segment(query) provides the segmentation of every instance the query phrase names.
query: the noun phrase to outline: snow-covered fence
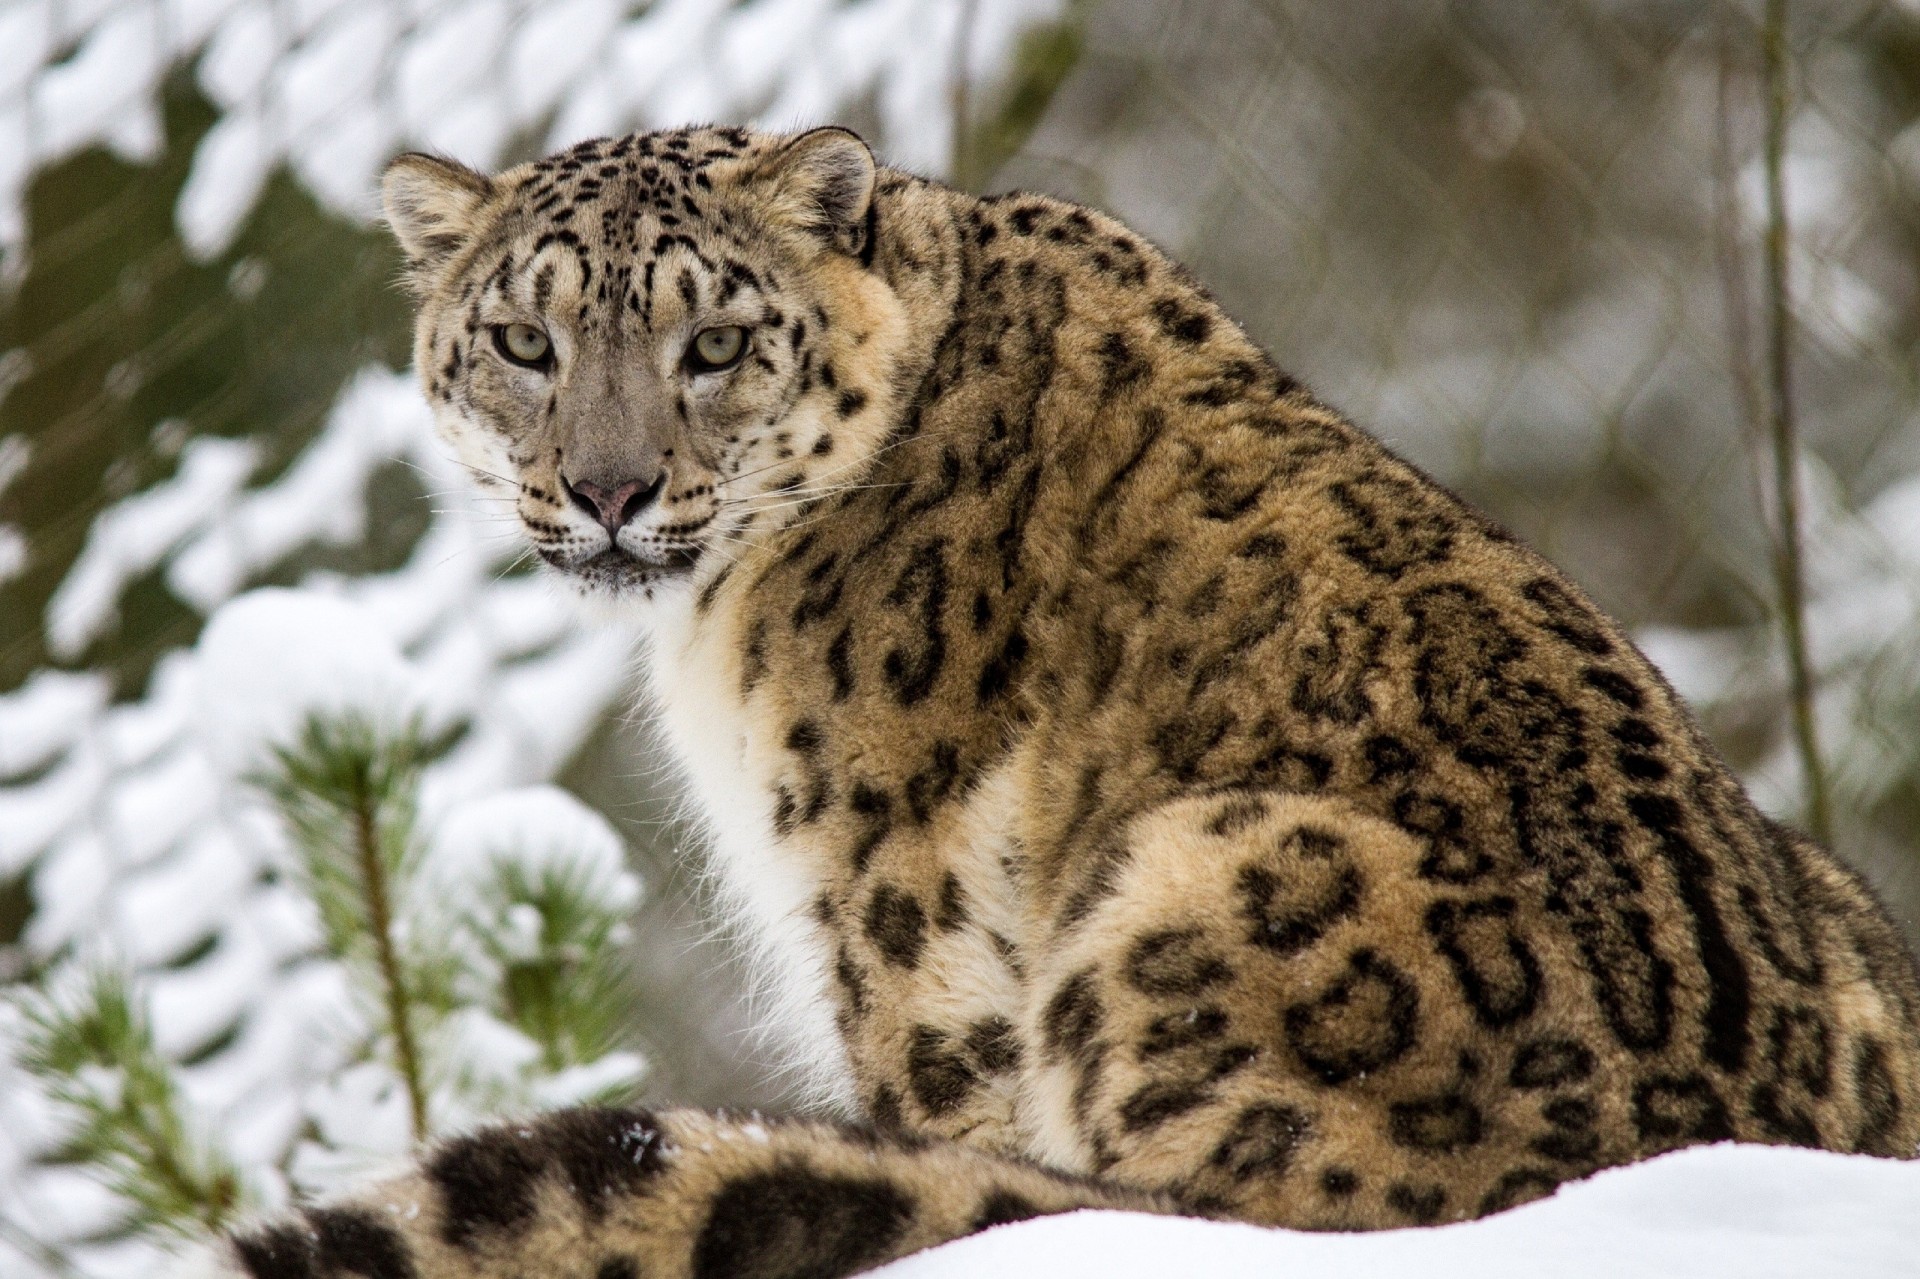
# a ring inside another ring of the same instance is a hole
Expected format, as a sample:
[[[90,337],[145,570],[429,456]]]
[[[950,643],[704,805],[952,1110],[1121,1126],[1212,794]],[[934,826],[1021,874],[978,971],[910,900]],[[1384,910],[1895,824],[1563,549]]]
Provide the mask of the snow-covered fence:
[[[164,143],[159,98],[164,79],[186,61],[221,117],[198,147],[176,214],[189,249],[207,257],[227,245],[276,166],[285,163],[331,208],[360,217],[372,216],[372,179],[392,154],[408,147],[439,150],[480,166],[496,164],[519,142],[544,150],[641,125],[753,117],[776,126],[831,118],[865,101],[894,160],[924,171],[945,172],[955,150],[955,90],[975,80],[992,81],[1007,65],[1022,32],[1065,7],[1053,0],[751,0],[663,0],[639,5],[613,0],[14,0],[0,11],[0,248],[15,265],[26,240],[25,195],[35,171],[92,144],[132,158],[151,159]]]

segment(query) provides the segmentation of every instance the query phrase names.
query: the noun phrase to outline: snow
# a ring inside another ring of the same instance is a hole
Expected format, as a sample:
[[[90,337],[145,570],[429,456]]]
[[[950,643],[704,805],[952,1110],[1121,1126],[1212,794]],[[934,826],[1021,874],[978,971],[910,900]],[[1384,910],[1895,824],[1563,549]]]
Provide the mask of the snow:
[[[297,160],[297,174],[310,189],[330,206],[370,218],[374,211],[374,193],[364,182],[365,173],[380,166],[398,150],[398,137],[389,122],[358,99],[351,99],[330,117],[327,126]]]
[[[273,14],[263,6],[242,6],[223,21],[207,45],[196,68],[199,85],[216,105],[231,108],[265,91],[276,58],[284,49]]]
[[[605,819],[553,786],[513,787],[557,768],[623,686],[632,644],[615,631],[573,633],[558,596],[533,582],[506,582],[484,607],[471,602],[490,585],[482,561],[449,568],[448,555],[475,555],[456,502],[416,560],[384,578],[242,592],[213,612],[195,649],[160,661],[144,701],[111,708],[98,678],[44,673],[0,701],[6,771],[30,780],[0,788],[0,858],[32,866],[38,908],[25,939],[32,953],[54,956],[70,944],[132,966],[163,1054],[192,1059],[210,1043],[222,1046],[184,1073],[184,1093],[271,1200],[356,1179],[406,1146],[405,1098],[389,1068],[374,1062],[339,1070],[372,1036],[369,1008],[336,963],[309,958],[321,938],[311,904],[260,875],[286,852],[279,830],[246,780],[313,715],[353,716],[392,732],[424,715],[431,727],[468,722],[464,749],[431,767],[422,828],[431,836],[437,906],[479,901],[471,880],[497,858],[570,870],[611,913],[629,910],[640,894],[618,837]],[[550,1078],[528,1068],[531,1046],[519,1032],[469,1008],[434,1037],[435,1060],[487,1062],[487,1078],[448,1077],[432,1092],[433,1111],[450,1123],[475,1123],[500,1106],[589,1095],[643,1074],[639,1056],[618,1053]],[[37,1212],[38,1196],[73,1197],[34,1167],[0,1182],[0,1211]],[[44,1138],[0,1134],[0,1169],[15,1165]],[[364,439],[322,470],[337,477],[374,452]],[[391,377],[372,381],[359,406],[391,400]],[[294,1144],[309,1123],[332,1140]],[[421,656],[409,658],[395,630],[406,632]],[[100,1265],[132,1264],[118,1253]]]
[[[528,13],[505,46],[507,81],[516,113],[529,115],[549,109],[617,29],[623,10],[617,0],[565,0],[539,6]]]
[[[0,523],[0,587],[24,573],[28,560],[28,549],[24,532],[13,526]]]
[[[133,770],[159,757],[177,744],[183,727],[190,721],[198,697],[199,679],[192,653],[177,650],[162,657],[151,674],[146,697],[142,701],[116,704],[99,724],[99,741],[117,767]]]
[[[175,218],[183,241],[201,258],[212,258],[231,240],[262,189],[275,161],[267,123],[256,115],[230,115],[221,118],[201,141],[193,168],[177,200]]]
[[[1858,510],[1816,455],[1801,457],[1804,556],[1808,583],[1807,642],[1817,688],[1815,711],[1831,784],[1849,811],[1869,811],[1914,771],[1920,749],[1910,730],[1911,708],[1920,703],[1920,653],[1909,639],[1920,625],[1920,479],[1909,477],[1890,484]],[[1777,627],[1765,625],[1688,630],[1675,627],[1649,627],[1635,637],[1690,704],[1709,709],[1782,697],[1786,676]],[[1761,763],[1746,774],[1749,788],[1764,809],[1793,813],[1804,793],[1798,755],[1784,733]]]
[[[36,148],[46,155],[65,155],[96,139],[106,142],[130,161],[152,160],[162,141],[157,109],[149,90],[163,70],[165,47],[159,38],[156,13],[149,4],[123,6],[88,34],[71,58],[43,71],[33,84],[31,110],[40,130]]]
[[[42,1236],[82,1238],[105,1230],[126,1219],[126,1203],[92,1175],[82,1169],[56,1166],[40,1170],[33,1178],[19,1182],[9,1198],[17,1201],[11,1204],[0,1198],[0,1207],[10,1218],[33,1222]]]
[[[268,91],[279,126],[294,145],[296,164],[301,153],[323,137],[350,103],[368,100],[375,90],[383,58],[392,41],[394,20],[382,5],[341,9],[275,67]]]
[[[15,3],[0,13],[0,102],[0,131],[19,132],[23,145],[0,149],[17,164],[0,175],[0,250],[13,262],[26,228],[22,208],[29,171],[100,141],[131,157],[150,157],[160,144],[157,99],[167,68],[198,53],[196,78],[222,118],[200,143],[175,218],[193,253],[209,259],[230,245],[274,166],[285,162],[334,210],[363,219],[372,217],[374,179],[387,157],[403,147],[437,147],[478,165],[498,162],[514,138],[545,133],[550,148],[586,133],[752,114],[777,127],[822,121],[852,104],[874,102],[887,150],[900,161],[931,171],[945,169],[951,149],[950,86],[957,65],[984,82],[1007,63],[1020,30],[1059,15],[1062,0],[977,0],[964,51],[959,6],[939,0],[756,0],[663,0],[643,7],[593,0],[547,5],[527,0],[350,4],[337,0],[100,0],[92,4]],[[78,41],[72,58],[48,61],[66,40]]]
[[[1273,1276],[1277,1279],[1794,1279],[1912,1279],[1920,1255],[1920,1164],[1788,1148],[1729,1144],[1684,1150],[1567,1185],[1546,1199],[1480,1220],[1439,1227],[1347,1234],[1295,1232],[1227,1222],[1089,1210],[1004,1225],[921,1252],[871,1271],[875,1279],[1158,1279],[1180,1276]],[[206,1251],[178,1257],[168,1279],[212,1279],[216,1272]]]
[[[432,729],[463,729],[457,748],[427,769],[419,817],[426,833],[448,816],[448,859],[489,856],[473,822],[513,833],[533,859],[560,855],[531,837],[533,818],[561,822],[607,903],[630,906],[640,892],[607,825],[558,792],[511,790],[550,777],[630,688],[635,636],[614,627],[583,628],[570,599],[541,580],[501,575],[523,545],[442,454],[412,377],[370,367],[343,389],[318,436],[279,476],[260,483],[261,452],[251,442],[205,438],[186,443],[171,476],[97,518],[42,621],[55,658],[74,663],[113,628],[126,589],[152,577],[209,621],[196,646],[160,655],[143,692],[114,705],[109,680],[88,672],[40,671],[0,697],[0,877],[28,873],[37,905],[23,942],[26,958],[47,963],[73,948],[115,953],[163,1015],[162,1042],[186,1053],[238,1022],[237,1036],[186,1072],[187,1091],[270,1199],[291,1189],[272,1165],[314,1115],[392,1136],[393,1081],[362,1077],[309,1096],[369,1026],[336,965],[313,958],[320,934],[311,908],[265,874],[287,851],[283,834],[245,777],[313,711],[359,710],[390,726],[418,711]],[[284,167],[331,209],[366,219],[379,166],[398,148],[432,144],[479,165],[497,162],[510,145],[554,146],[579,134],[698,119],[815,123],[854,103],[877,112],[876,144],[936,171],[947,163],[951,76],[963,62],[983,81],[997,74],[1019,28],[1059,13],[1060,0],[981,0],[971,48],[960,58],[951,7],[938,1],[666,0],[638,7],[613,0],[18,0],[0,7],[0,272],[19,279],[27,186],[44,168],[94,144],[137,158],[154,154],[164,76],[187,64],[219,115],[196,149],[174,216],[190,255],[213,259],[231,246],[271,172]],[[69,1246],[84,1275],[144,1274],[153,1256],[144,1244],[73,1244],[97,1219],[99,1187],[32,1162],[54,1133],[16,1115],[31,1099],[0,1050],[0,1273],[45,1271],[4,1240],[17,1222]],[[308,579],[298,591],[247,591],[303,549],[363,538],[369,480],[397,457],[416,469],[436,508],[428,531],[397,571],[353,580]],[[552,1103],[637,1078],[645,1063],[620,1053],[535,1084]],[[364,1159],[303,1146],[291,1169],[294,1183],[344,1175]],[[28,569],[34,549],[20,531],[0,524],[0,584]],[[0,437],[0,494],[26,470],[27,446]],[[24,349],[0,356],[0,396],[27,371]]]
[[[97,831],[83,828],[68,834],[40,859],[33,871],[32,885],[37,907],[26,928],[23,940],[37,953],[54,954],[71,941],[87,932],[100,910],[113,883],[115,868],[111,848]]]
[[[271,747],[292,745],[309,719],[320,716],[359,721],[393,734],[406,730],[418,711],[408,664],[368,610],[345,598],[303,590],[270,589],[251,592],[222,607],[208,622],[197,649],[203,676],[201,707],[203,730],[211,755],[235,777],[267,764]]]
[[[0,495],[4,495],[8,488],[24,473],[32,452],[30,443],[23,435],[9,435],[0,438]],[[4,38],[4,27],[0,25],[0,38]]]
[[[10,525],[0,523],[0,587],[22,574],[28,562],[28,549],[24,533]],[[4,497],[8,489],[25,470],[30,457],[30,445],[22,435],[0,436],[0,497]],[[7,36],[7,18],[0,15],[0,49],[4,49]],[[5,371],[0,368],[0,399],[6,394]],[[0,156],[6,153],[5,140],[0,139]],[[0,66],[0,75],[4,75],[4,66]],[[0,773],[4,773],[4,766],[0,764]]]
[[[481,1008],[469,1007],[458,1010],[440,1026],[440,1055],[445,1059],[463,1063],[478,1086],[510,1087],[521,1073],[534,1067],[540,1056],[539,1045],[521,1031]]]
[[[113,705],[103,676],[43,671],[0,699],[0,874],[30,869],[37,907],[24,940],[27,954],[52,960],[72,945],[132,965],[136,988],[156,1009],[162,1047],[177,1054],[222,1045],[183,1073],[185,1095],[270,1202],[357,1176],[392,1153],[392,1076],[358,1076],[349,1087],[333,1075],[371,1036],[370,1010],[335,962],[313,958],[322,938],[312,906],[262,873],[287,855],[284,835],[246,776],[313,711],[356,711],[392,727],[418,710],[433,731],[465,724],[460,748],[428,769],[420,829],[430,836],[443,809],[549,777],[626,689],[634,640],[614,630],[581,631],[567,595],[540,579],[497,576],[517,550],[432,440],[429,417],[409,376],[371,368],[347,387],[320,437],[273,482],[241,494],[251,463],[216,443],[185,455],[173,479],[115,510],[140,512],[71,575],[76,636],[106,623],[104,611],[132,575],[161,568],[179,596],[214,613],[195,648],[161,656],[140,699]],[[249,580],[302,546],[360,536],[369,477],[398,454],[437,492],[431,528],[399,570],[361,579],[312,578],[304,588],[245,592]],[[0,1228],[28,1221],[57,1241],[69,1216],[38,1214],[43,1198],[70,1194],[31,1159],[55,1137],[6,1113],[0,1126]],[[607,824],[557,792],[518,799],[534,824],[556,818],[580,841],[606,901],[631,902],[639,894]],[[518,1106],[635,1079],[645,1063],[619,1053],[550,1080],[536,1073],[496,1091]],[[86,1276],[141,1272],[139,1253],[68,1243]],[[320,1112],[336,1131],[367,1134],[347,1150],[294,1143]],[[481,1099],[445,1083],[433,1098],[448,1117],[483,1118]],[[483,822],[512,822],[498,802]],[[16,1273],[0,1241],[0,1273]]]
[[[153,973],[143,984],[158,1049],[169,1059],[188,1057],[240,1023],[253,1001],[257,975],[265,964],[259,939],[246,929],[228,929],[208,955],[188,967]]]
[[[429,133],[440,115],[460,94],[493,76],[512,15],[503,0],[482,0],[450,7],[425,23],[407,43],[394,71],[394,90],[403,125],[417,136]]]
[[[635,1052],[612,1052],[594,1061],[566,1069],[536,1082],[532,1092],[532,1101],[540,1108],[554,1108],[583,1103],[604,1096],[617,1089],[634,1087],[645,1077],[647,1070],[646,1058]]]
[[[115,846],[117,863],[122,870],[141,869],[172,849],[213,814],[218,799],[218,781],[200,752],[176,751],[152,765],[129,773],[102,805],[96,819]]]
[[[411,1143],[406,1089],[399,1077],[381,1064],[362,1063],[337,1072],[310,1089],[304,1098],[306,1113],[316,1127],[322,1142],[303,1141],[295,1152],[289,1172],[297,1183],[327,1189],[339,1188],[361,1178],[404,1153]]]
[[[36,768],[73,743],[87,720],[104,708],[109,692],[109,682],[99,674],[41,670],[32,675],[18,690],[0,696],[0,778],[17,776]]]
[[[237,0],[162,0],[160,7],[163,27],[174,48],[198,48],[214,33],[227,13],[235,7]]]
[[[232,1109],[250,1110],[268,1102],[287,1098],[300,1105],[301,1089],[287,1087],[287,1080],[316,1076],[334,1068],[345,1057],[344,1048],[366,1027],[342,968],[327,961],[309,960],[287,970],[278,988],[281,997],[248,1016],[232,1046],[180,1072],[183,1090],[200,1113],[225,1116]],[[287,1150],[292,1133],[264,1150],[250,1151],[237,1143],[223,1122],[234,1156],[264,1167]],[[262,942],[271,941],[258,926],[247,929]]]
[[[1810,1279],[1817,1276],[1906,1279],[1920,1272],[1920,1164],[1787,1148],[1729,1145],[1685,1150],[1565,1186],[1547,1199],[1481,1220],[1449,1226],[1362,1234],[1311,1234],[1138,1214],[1088,1211],[1004,1226],[912,1256],[873,1272],[877,1279],[967,1279],[988,1273],[1002,1279],[1160,1279],[1183,1275],[1267,1275],[1298,1279],[1454,1279]]]
[[[374,470],[413,448],[424,447],[428,429],[427,412],[410,378],[371,367],[354,378],[340,395],[322,432],[276,480],[215,509],[199,535],[181,549],[168,568],[167,583],[182,600],[209,610],[243,586],[247,580],[304,545],[353,542],[365,528],[365,487]]]
[[[0,10],[0,94],[10,98],[17,94],[26,86],[34,72],[42,66],[54,43],[50,8],[48,4],[17,3]]]
[[[436,828],[426,872],[447,887],[481,881],[492,863],[510,861],[532,871],[570,872],[586,886],[586,895],[618,913],[630,910],[639,903],[639,881],[625,869],[624,845],[607,819],[556,785],[535,785],[502,791],[462,803],[449,811]]]
[[[259,446],[251,442],[202,437],[186,443],[174,478],[113,505],[96,517],[83,550],[49,603],[45,623],[50,649],[68,660],[78,656],[114,619],[116,602],[131,580],[152,570],[174,546],[200,526],[238,492],[259,459]]]

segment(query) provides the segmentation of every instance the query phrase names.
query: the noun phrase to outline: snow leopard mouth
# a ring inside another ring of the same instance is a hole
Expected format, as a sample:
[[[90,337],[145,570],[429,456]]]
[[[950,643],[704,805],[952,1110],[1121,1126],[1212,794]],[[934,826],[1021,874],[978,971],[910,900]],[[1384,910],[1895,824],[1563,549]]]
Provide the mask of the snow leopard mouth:
[[[657,559],[643,559],[616,547],[609,547],[581,561],[565,563],[548,558],[555,566],[584,586],[612,593],[618,593],[690,576],[704,549],[697,545],[660,548]]]

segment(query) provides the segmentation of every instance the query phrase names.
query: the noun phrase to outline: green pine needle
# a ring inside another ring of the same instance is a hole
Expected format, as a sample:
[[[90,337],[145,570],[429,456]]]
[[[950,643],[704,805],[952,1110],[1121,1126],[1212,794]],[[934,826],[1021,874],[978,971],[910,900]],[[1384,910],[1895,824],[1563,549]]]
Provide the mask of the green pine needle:
[[[365,857],[371,852],[376,878],[389,885],[405,882],[418,854],[413,832],[414,800],[424,750],[416,730],[388,735],[362,717],[309,717],[295,745],[274,747],[275,767],[254,779],[273,800],[301,852],[305,886],[319,910],[330,953],[342,958],[356,957],[373,944],[373,922]]]
[[[363,716],[326,717],[310,716],[294,746],[274,748],[276,768],[256,779],[277,806],[299,849],[305,887],[319,910],[330,953],[370,976],[384,1007],[397,1070],[407,1089],[411,1127],[416,1142],[430,1135],[424,1072],[418,1041],[422,995],[427,1012],[442,1001],[434,997],[445,984],[445,965],[400,937],[395,923],[405,915],[405,894],[420,857],[414,827],[418,783],[426,752],[417,723],[398,733],[383,732]]]
[[[543,1068],[552,1072],[591,1062],[620,1047],[636,996],[619,943],[625,924],[624,913],[605,906],[597,878],[582,868],[561,863],[530,866],[504,857],[493,861],[488,878],[479,886],[479,906],[464,923],[498,969],[497,1012],[541,1047]]]
[[[98,1169],[112,1189],[133,1207],[133,1227],[182,1234],[222,1229],[248,1206],[251,1198],[236,1167],[221,1153],[192,1139],[173,1070],[158,1052],[143,1008],[131,996],[123,975],[104,970],[87,976],[64,998],[38,994],[18,1001],[25,1023],[19,1062],[44,1083],[50,1096],[75,1111],[79,1120],[62,1153],[63,1159]]]

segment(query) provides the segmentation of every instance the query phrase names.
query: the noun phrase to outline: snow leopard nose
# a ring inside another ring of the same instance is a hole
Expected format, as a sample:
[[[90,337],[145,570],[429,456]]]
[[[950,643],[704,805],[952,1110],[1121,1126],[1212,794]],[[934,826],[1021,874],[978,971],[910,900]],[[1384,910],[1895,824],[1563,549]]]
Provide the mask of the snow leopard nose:
[[[664,485],[665,475],[663,471],[650,482],[631,480],[610,489],[586,480],[571,480],[561,476],[562,485],[571,501],[606,528],[610,536],[614,536],[657,497]]]

